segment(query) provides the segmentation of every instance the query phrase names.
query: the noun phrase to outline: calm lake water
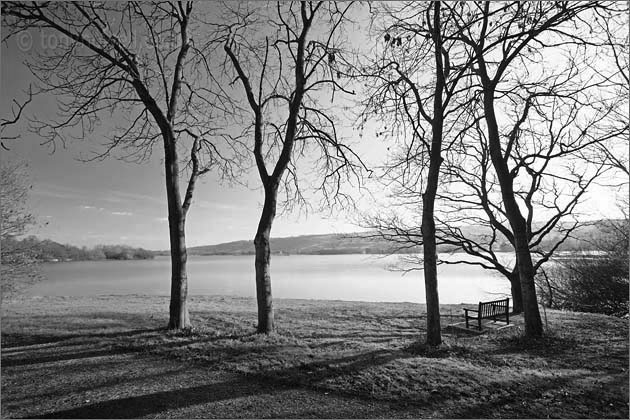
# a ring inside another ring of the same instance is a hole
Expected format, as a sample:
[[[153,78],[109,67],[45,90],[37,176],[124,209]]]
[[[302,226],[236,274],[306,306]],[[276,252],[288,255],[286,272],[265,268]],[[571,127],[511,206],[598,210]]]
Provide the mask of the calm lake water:
[[[289,298],[397,302],[424,302],[425,296],[422,272],[416,271],[404,274],[390,269],[399,261],[398,256],[342,255],[294,255],[290,256],[272,256],[272,289],[275,298]],[[84,296],[118,294],[170,295],[170,265],[168,257],[158,257],[153,260],[131,261],[108,261],[53,263],[44,264],[42,270],[46,279],[34,285],[29,291],[30,296]],[[247,297],[255,297],[254,256],[190,256],[188,265],[189,295],[223,295]],[[509,295],[510,289],[508,280],[494,273],[475,266],[458,264],[438,266],[440,303],[475,302]]]

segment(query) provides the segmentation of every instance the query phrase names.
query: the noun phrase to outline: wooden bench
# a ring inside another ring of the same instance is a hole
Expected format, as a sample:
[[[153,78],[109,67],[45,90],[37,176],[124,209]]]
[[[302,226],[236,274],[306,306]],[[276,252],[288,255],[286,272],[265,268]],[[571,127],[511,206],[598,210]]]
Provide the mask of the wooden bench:
[[[478,329],[481,330],[481,319],[491,319],[495,321],[500,317],[505,318],[505,322],[509,325],[509,297],[504,299],[486,302],[479,302],[478,309],[472,309],[464,308],[466,323],[466,328],[469,328],[469,319],[477,320]],[[477,315],[469,315],[469,312],[475,312]]]

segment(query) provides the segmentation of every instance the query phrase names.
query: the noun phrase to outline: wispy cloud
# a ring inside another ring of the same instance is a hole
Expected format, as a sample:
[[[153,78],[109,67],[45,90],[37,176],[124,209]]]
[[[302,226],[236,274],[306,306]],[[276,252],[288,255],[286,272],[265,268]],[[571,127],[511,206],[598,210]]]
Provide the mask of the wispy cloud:
[[[102,207],[98,207],[89,205],[80,205],[79,207],[83,210],[97,211],[100,212],[106,211],[106,209]],[[111,215],[120,216],[131,216],[135,213],[127,211],[111,211],[107,210]]]
[[[105,208],[88,205],[80,205],[79,207],[83,210],[95,210],[101,212],[105,210]]]
[[[115,211],[110,213],[113,215],[120,216],[131,216],[134,214],[131,212],[119,211]]]
[[[108,197],[101,197],[100,199],[103,201],[110,203],[120,203],[124,201],[122,198],[110,196],[106,196]]]
[[[203,209],[208,209],[217,211],[239,211],[243,209],[242,206],[224,203],[213,202],[209,202],[204,200],[198,200],[200,201],[193,202],[193,206],[196,206]]]
[[[114,190],[109,190],[105,192],[108,196],[101,199],[111,202],[121,202],[130,200],[146,202],[149,201],[158,204],[164,204],[165,198],[127,192]]]
[[[33,195],[37,196],[61,199],[72,199],[85,201],[86,197],[94,197],[95,200],[113,203],[120,203],[132,201],[150,202],[161,205],[165,203],[165,198],[160,196],[155,196],[115,190],[98,191],[90,189],[75,188],[52,184],[47,182],[41,182],[35,184],[31,192]]]
[[[40,183],[34,185],[31,193],[35,196],[45,197],[68,200],[69,199],[83,199],[85,195],[80,191],[74,189],[56,185],[47,183]]]

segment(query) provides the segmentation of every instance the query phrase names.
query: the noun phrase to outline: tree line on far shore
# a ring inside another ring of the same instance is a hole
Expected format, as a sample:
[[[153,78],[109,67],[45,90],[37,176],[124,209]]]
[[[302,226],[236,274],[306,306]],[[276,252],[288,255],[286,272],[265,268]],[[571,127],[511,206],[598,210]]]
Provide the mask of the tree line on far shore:
[[[3,238],[2,243],[2,264],[21,263],[26,261],[39,262],[112,260],[137,260],[150,259],[154,258],[153,252],[141,248],[137,248],[125,245],[99,245],[89,248],[84,246],[80,247],[67,244],[63,244],[47,239],[41,240],[34,236],[29,236],[22,239],[18,239],[10,237]]]

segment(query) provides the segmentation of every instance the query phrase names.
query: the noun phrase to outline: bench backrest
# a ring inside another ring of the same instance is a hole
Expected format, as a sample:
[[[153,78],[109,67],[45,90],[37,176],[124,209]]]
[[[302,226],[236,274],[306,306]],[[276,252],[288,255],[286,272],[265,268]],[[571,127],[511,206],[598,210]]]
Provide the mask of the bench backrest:
[[[478,314],[480,318],[485,318],[492,317],[498,315],[506,314],[509,309],[509,298],[499,300],[487,302],[479,302]]]

